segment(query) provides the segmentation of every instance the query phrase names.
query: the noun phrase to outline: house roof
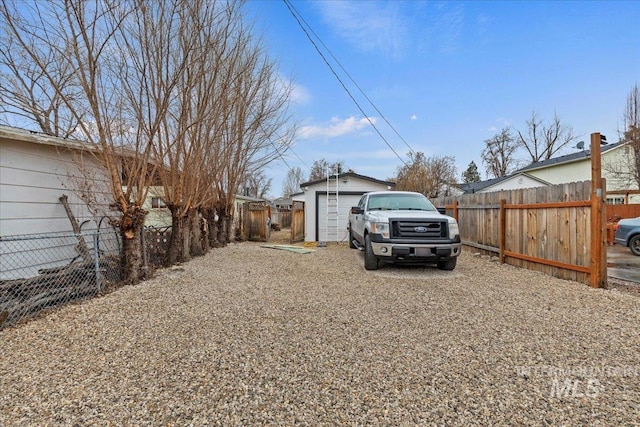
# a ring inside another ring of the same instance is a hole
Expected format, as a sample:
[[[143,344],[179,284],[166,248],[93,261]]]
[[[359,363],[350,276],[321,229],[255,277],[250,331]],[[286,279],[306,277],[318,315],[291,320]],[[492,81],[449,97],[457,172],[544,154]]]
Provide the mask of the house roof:
[[[0,125],[0,140],[6,140],[30,143],[69,149],[93,152],[94,154],[102,152],[101,147],[78,139],[56,137],[39,132],[22,129],[4,125]],[[116,155],[120,155],[124,158],[128,157],[133,158],[137,156],[134,150],[124,147],[114,147],[117,151]]]
[[[395,187],[395,182],[379,180],[374,178],[363,175],[358,174],[354,172],[346,172],[338,174],[338,179],[342,179],[344,177],[350,177],[372,182],[383,185]],[[323,183],[327,181],[327,177],[320,179],[299,184],[301,188],[305,187],[312,186],[319,183]]]
[[[263,202],[266,200],[264,199],[256,198],[254,197],[237,194],[235,196],[236,201],[237,200],[242,200],[252,202]]]
[[[522,172],[532,170],[545,168],[561,164],[584,160],[590,158],[590,150],[584,150],[566,155],[553,158],[532,163],[515,172]],[[619,147],[625,144],[627,142],[617,142],[619,143],[609,144],[601,146],[601,154],[615,148]]]
[[[502,182],[511,180],[521,176],[525,176],[529,179],[539,182],[544,185],[551,185],[550,183],[537,177],[536,177],[525,172],[515,172],[510,175],[493,179],[482,181],[475,183],[467,183],[459,184],[459,188],[466,193],[475,193],[494,186]]]
[[[503,176],[505,177],[500,177],[482,181],[471,183],[464,183],[458,184],[459,188],[466,193],[475,193],[500,182],[506,180],[510,176]]]
[[[67,139],[48,135],[41,133],[8,126],[0,125],[0,139],[32,143],[37,144],[83,150],[91,150],[95,148],[79,140],[73,139]]]

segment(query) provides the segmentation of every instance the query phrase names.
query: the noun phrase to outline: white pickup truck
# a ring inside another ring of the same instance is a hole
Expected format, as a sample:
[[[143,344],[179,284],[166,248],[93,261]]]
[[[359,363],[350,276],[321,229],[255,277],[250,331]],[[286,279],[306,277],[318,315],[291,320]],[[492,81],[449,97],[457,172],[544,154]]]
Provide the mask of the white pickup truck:
[[[366,270],[376,270],[381,262],[393,263],[398,262],[436,264],[440,270],[453,270],[461,251],[461,241],[457,222],[454,218],[441,214],[425,196],[419,193],[399,191],[381,191],[368,193],[362,196],[357,206],[351,208],[348,225],[350,247],[364,250],[365,258],[364,262]]]

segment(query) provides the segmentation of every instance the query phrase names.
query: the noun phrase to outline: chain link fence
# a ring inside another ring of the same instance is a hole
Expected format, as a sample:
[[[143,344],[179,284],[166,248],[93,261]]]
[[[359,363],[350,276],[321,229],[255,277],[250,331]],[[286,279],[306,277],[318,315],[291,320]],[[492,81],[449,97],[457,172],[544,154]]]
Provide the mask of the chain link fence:
[[[116,284],[121,281],[121,270],[120,263],[121,243],[118,234],[114,231],[103,232],[93,231],[79,234],[69,233],[53,233],[33,235],[5,236],[0,237],[0,329],[17,323],[46,309],[95,296],[112,284]]]

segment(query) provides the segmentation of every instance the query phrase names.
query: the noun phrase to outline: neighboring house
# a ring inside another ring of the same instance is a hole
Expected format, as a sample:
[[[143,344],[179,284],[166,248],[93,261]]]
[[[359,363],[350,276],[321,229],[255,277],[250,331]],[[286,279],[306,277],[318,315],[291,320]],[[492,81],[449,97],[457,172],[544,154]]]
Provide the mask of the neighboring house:
[[[591,158],[589,149],[533,163],[505,177],[496,178],[475,183],[460,184],[460,188],[466,193],[476,193],[536,187],[591,180]],[[607,179],[607,204],[640,203],[640,193],[636,187],[612,172],[613,169],[619,170],[629,165],[629,157],[634,155],[627,143],[618,143],[601,146],[602,177]]]
[[[475,183],[463,183],[458,186],[466,193],[480,193],[527,188],[546,186],[551,184],[524,172],[518,172],[508,176],[482,181]]]
[[[612,173],[612,169],[620,170],[627,168],[623,171],[628,177],[630,164],[629,159],[634,155],[628,143],[621,142],[601,146],[602,177],[607,179],[607,204],[619,204],[621,197],[625,203],[640,203],[637,185],[629,182],[625,179],[620,179],[620,175]],[[515,173],[525,172],[534,177],[547,182],[552,185],[565,183],[591,180],[591,159],[590,150],[584,150],[578,152],[530,164]]]
[[[78,141],[53,137],[5,126],[0,126],[0,236],[72,231],[72,227],[60,197],[66,194],[70,209],[79,224],[87,221],[82,230],[95,229],[103,214],[109,211],[109,205],[112,198],[106,173],[85,145]],[[90,188],[95,200],[91,201],[93,214],[85,202],[80,198],[79,187]]]
[[[304,197],[305,193],[304,191],[300,191],[302,192],[293,193],[290,197],[292,201],[292,203],[297,201],[302,202],[306,201]]]
[[[287,198],[281,197],[272,201],[273,206],[277,209],[284,209],[286,210],[291,209],[292,203],[292,199],[291,197]]]
[[[348,240],[347,223],[349,211],[352,207],[357,205],[362,195],[368,192],[375,191],[389,190],[395,188],[395,183],[380,180],[351,172],[347,172],[336,175],[332,175],[330,179],[324,179],[303,183],[299,186],[303,189],[304,198],[300,197],[299,193],[292,195],[292,200],[301,200],[305,202],[305,241],[340,242]]]
[[[164,196],[164,187],[160,186],[153,186],[149,188],[143,207],[148,213],[145,219],[145,226],[149,227],[162,228],[172,226],[172,218],[171,213],[166,206],[163,198]]]

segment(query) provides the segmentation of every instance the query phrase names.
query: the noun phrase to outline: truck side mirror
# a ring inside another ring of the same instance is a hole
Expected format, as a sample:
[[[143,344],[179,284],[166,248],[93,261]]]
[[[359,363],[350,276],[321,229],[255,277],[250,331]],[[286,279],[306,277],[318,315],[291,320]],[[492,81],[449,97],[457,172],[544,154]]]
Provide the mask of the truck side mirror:
[[[364,210],[357,206],[355,206],[351,208],[351,214],[362,214]]]
[[[437,207],[437,211],[442,214],[445,215],[446,215],[446,208],[442,207]]]

